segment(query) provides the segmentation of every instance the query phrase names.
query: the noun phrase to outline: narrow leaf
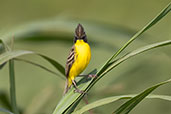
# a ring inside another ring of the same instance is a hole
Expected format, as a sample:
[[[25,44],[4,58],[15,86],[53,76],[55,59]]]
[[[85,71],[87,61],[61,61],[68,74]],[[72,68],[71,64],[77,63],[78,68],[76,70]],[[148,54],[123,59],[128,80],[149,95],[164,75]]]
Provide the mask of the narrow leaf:
[[[155,48],[164,46],[169,45],[171,44],[171,40],[166,40],[168,41],[164,41],[162,42],[156,43],[146,46],[143,47],[133,51],[129,53],[117,60],[111,63],[111,65],[108,69],[103,72],[101,76],[105,75],[106,73],[110,71],[115,67],[121,63],[129,58],[141,53],[152,49]]]
[[[117,109],[113,114],[127,114],[139,103],[147,96],[153,91],[160,86],[168,83],[171,82],[171,79],[168,80],[163,82],[162,82],[147,89],[143,92],[136,96],[132,98]]]
[[[81,114],[85,112],[94,108],[98,108],[97,107],[105,105],[119,100],[124,99],[130,99],[138,95],[134,94],[131,94],[133,95],[126,95],[114,96],[101,99],[87,105],[83,107],[75,112],[71,113],[74,114]],[[159,99],[164,100],[171,101],[171,96],[163,95],[149,95],[145,98],[152,99]]]
[[[139,31],[128,41],[115,53],[113,53],[115,54],[111,56],[101,68],[97,74],[98,75],[100,75],[108,66],[108,64],[113,60],[111,59],[115,59],[124,49],[136,39],[139,37],[137,36],[139,36],[147,30],[154,25],[163,18],[166,14],[170,12],[171,8],[171,3],[169,3],[157,16],[153,19],[145,26]]]
[[[65,76],[65,70],[63,66],[54,60],[44,55],[40,54],[37,54],[42,57],[52,64],[54,66],[56,66],[54,67],[58,70]]]
[[[64,75],[64,67],[61,65],[56,61],[44,55],[34,52],[30,51],[18,50],[16,51],[8,51],[0,55],[0,65],[1,65],[10,60],[11,59],[21,56],[26,55],[33,54],[41,56],[43,58],[53,65],[56,69]],[[65,77],[58,75],[60,78],[65,79]]]

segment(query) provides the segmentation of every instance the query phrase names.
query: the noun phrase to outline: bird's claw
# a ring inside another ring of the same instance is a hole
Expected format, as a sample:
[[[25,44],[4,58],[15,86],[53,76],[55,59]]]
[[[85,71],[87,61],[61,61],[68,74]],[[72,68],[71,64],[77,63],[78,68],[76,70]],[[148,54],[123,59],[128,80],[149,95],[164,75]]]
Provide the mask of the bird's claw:
[[[98,76],[95,74],[89,74],[88,77],[91,78],[96,78]]]
[[[76,93],[85,94],[86,92],[79,89],[75,89],[74,92]]]

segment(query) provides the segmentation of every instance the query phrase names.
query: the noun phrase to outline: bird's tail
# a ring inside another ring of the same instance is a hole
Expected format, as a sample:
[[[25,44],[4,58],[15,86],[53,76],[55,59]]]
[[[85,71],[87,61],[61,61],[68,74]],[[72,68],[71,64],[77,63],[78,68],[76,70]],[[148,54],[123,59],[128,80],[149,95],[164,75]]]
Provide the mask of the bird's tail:
[[[72,80],[69,78],[67,79],[66,79],[64,92],[63,95],[65,95],[68,91],[70,88],[72,84]]]

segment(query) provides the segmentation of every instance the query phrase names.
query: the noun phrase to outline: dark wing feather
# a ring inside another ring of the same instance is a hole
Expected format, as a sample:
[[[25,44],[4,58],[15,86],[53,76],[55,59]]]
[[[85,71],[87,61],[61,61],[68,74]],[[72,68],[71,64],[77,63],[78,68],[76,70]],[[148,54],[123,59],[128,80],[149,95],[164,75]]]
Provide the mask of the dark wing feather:
[[[69,72],[71,68],[73,63],[74,63],[75,59],[75,47],[74,45],[70,51],[69,55],[67,59],[65,71],[66,78],[67,77],[69,76]]]

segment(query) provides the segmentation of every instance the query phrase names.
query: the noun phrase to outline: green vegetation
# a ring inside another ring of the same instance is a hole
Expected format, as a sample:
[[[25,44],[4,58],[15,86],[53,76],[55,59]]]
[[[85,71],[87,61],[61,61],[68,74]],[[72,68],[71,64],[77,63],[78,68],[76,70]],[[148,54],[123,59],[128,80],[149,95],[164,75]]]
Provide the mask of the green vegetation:
[[[87,19],[82,17],[82,19],[62,16],[53,19],[36,21],[28,24],[21,24],[21,26],[14,27],[14,29],[7,29],[0,37],[0,83],[0,113],[19,114],[37,114],[41,113],[54,114],[70,114],[95,113],[102,114],[107,112],[115,114],[140,113],[153,113],[157,114],[164,113],[170,113],[171,111],[169,107],[171,99],[169,88],[167,85],[163,90],[157,88],[171,82],[170,69],[171,65],[170,56],[170,47],[171,41],[169,36],[170,24],[169,18],[170,20],[171,3],[170,3],[158,13],[157,17],[151,18],[151,21],[139,30],[136,32],[131,30],[127,27],[112,24],[112,19],[104,22],[97,18],[91,19],[93,20],[88,19],[89,15],[87,13]],[[66,95],[62,96],[63,89],[65,84],[64,68],[67,55],[72,44],[73,32],[78,23],[83,24],[87,33],[89,42],[92,49],[92,59],[90,64],[84,73],[85,74],[96,74],[98,78],[88,79],[85,77],[77,78],[79,89],[84,90],[87,94],[74,93],[74,88],[72,87]],[[88,106],[81,100],[85,98],[89,101]],[[150,95],[155,89],[157,92]],[[151,99],[144,102],[145,98]],[[131,14],[126,16],[128,20]],[[166,26],[159,28],[162,24]],[[112,16],[112,11],[108,13]],[[161,106],[157,110],[155,107]],[[86,12],[90,12],[88,8]],[[119,16],[122,11],[117,15]],[[138,108],[135,107],[139,104]],[[155,101],[154,98],[158,98]],[[124,99],[128,101],[123,101]]]

